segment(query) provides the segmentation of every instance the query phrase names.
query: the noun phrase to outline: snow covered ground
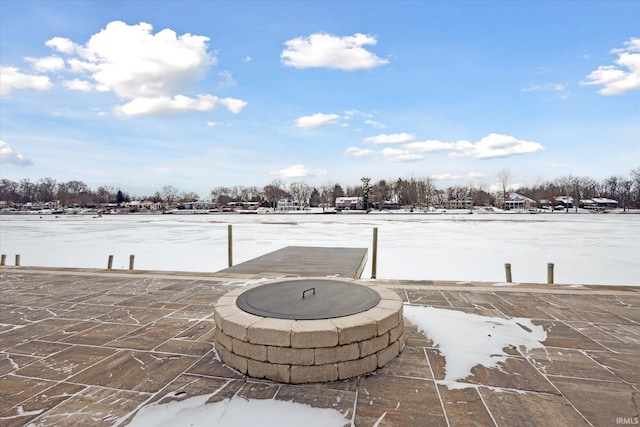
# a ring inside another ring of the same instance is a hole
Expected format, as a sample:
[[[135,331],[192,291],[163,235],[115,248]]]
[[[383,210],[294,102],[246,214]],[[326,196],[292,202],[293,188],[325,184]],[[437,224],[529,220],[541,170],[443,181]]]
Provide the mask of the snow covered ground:
[[[373,227],[379,228],[377,278],[505,282],[504,263],[512,263],[513,282],[546,282],[547,262],[555,263],[555,282],[574,284],[616,284],[639,285],[640,257],[640,215],[608,214],[395,214],[354,215],[273,214],[267,215],[106,215],[100,218],[89,215],[0,216],[0,252],[7,255],[7,263],[12,265],[14,254],[21,254],[22,265],[98,268],[106,268],[108,255],[114,255],[114,268],[128,268],[129,254],[135,254],[135,269],[148,269],[213,272],[227,267],[227,224],[233,224],[234,262],[238,263],[289,245],[368,247],[370,262]],[[371,275],[370,265],[366,266],[363,278]]]

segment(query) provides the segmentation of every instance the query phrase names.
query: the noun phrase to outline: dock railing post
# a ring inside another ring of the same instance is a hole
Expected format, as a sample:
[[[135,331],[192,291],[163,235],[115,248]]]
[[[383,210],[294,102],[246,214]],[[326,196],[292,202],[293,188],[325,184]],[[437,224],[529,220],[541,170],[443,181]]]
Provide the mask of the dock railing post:
[[[110,270],[112,269],[113,261],[114,256],[113,255],[109,255],[108,260],[107,269]]]
[[[378,228],[374,226],[373,231],[372,256],[372,274],[371,278],[376,280],[377,270],[377,256],[378,234]]]
[[[134,270],[134,265],[135,255],[130,255],[129,266],[129,270]]]
[[[508,283],[512,283],[512,279],[511,264],[509,263],[505,263],[505,268],[506,282]]]
[[[15,257],[15,266],[20,266],[21,262],[21,256],[18,254],[16,254]]]
[[[228,267],[232,267],[233,265],[233,242],[232,233],[232,226],[230,223],[228,226]]]
[[[554,282],[554,263],[547,263],[547,284],[553,284]]]
[[[0,266],[5,266],[6,262],[6,254],[1,254],[0,259]]]

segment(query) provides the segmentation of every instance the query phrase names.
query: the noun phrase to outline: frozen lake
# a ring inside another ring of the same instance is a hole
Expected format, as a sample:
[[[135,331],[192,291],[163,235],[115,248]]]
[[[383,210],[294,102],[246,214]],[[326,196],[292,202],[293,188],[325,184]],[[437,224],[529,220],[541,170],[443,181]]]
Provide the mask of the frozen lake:
[[[114,255],[114,268],[128,268],[129,254],[135,254],[135,269],[213,272],[227,267],[227,224],[233,224],[234,263],[238,263],[290,245],[313,246],[369,247],[370,262],[373,227],[379,228],[377,278],[504,282],[504,263],[512,263],[513,282],[545,283],[547,262],[555,263],[555,282],[571,284],[613,284],[640,285],[640,214],[555,214],[409,214],[329,215],[295,214],[245,215],[234,214],[212,215],[106,215],[100,218],[89,215],[0,216],[0,252],[7,255],[7,264],[12,265],[15,253],[20,255],[24,266],[106,268],[108,255]],[[369,261],[362,278],[372,275]]]

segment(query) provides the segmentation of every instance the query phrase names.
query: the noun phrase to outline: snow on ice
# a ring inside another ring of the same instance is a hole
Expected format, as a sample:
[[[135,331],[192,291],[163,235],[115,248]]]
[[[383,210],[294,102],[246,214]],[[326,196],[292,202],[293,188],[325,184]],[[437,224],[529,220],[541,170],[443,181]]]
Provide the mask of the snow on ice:
[[[504,263],[512,263],[513,281],[519,283],[545,283],[547,263],[555,263],[555,282],[566,284],[640,285],[637,275],[640,264],[640,215],[608,214],[451,214],[287,215],[106,215],[98,219],[88,215],[42,216],[0,215],[0,251],[8,256],[8,264],[15,253],[21,255],[23,266],[106,268],[108,255],[114,255],[114,268],[128,269],[129,255],[135,254],[135,269],[214,272],[227,267],[227,224],[233,224],[235,264],[290,245],[311,246],[367,247],[370,251],[364,278],[370,271],[372,228],[379,228],[377,278],[497,282],[504,281]]]

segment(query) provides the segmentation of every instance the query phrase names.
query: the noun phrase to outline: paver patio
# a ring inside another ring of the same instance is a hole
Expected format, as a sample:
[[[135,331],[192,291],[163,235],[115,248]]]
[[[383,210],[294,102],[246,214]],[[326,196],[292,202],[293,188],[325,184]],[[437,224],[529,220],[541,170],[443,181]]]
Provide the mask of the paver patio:
[[[375,373],[344,381],[300,385],[282,384],[246,377],[220,363],[211,349],[215,330],[213,308],[219,297],[250,280],[193,273],[3,267],[0,271],[0,426],[39,425],[125,425],[141,407],[152,402],[176,400],[216,392],[210,402],[235,397],[291,401],[340,410],[354,426],[455,426],[461,425],[536,426],[540,425],[607,426],[638,423],[640,415],[640,287],[531,285],[495,287],[490,283],[466,283],[384,280],[374,281],[398,293],[407,304],[425,305],[505,318],[526,317],[543,326],[548,335],[543,348],[530,351],[509,348],[509,356],[499,370],[477,366],[466,380],[468,388],[450,389],[443,384],[445,360],[434,343],[405,318],[407,336],[404,352]]]

